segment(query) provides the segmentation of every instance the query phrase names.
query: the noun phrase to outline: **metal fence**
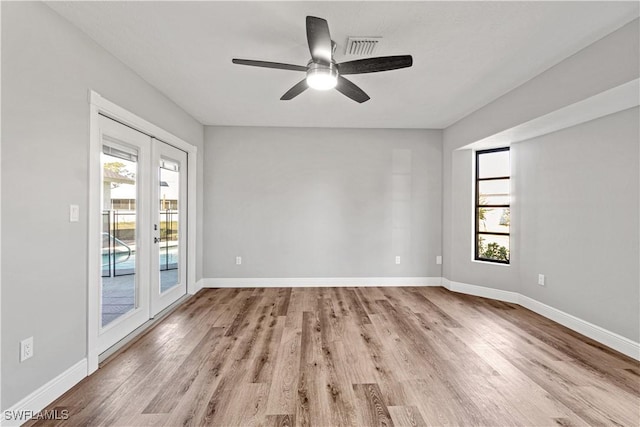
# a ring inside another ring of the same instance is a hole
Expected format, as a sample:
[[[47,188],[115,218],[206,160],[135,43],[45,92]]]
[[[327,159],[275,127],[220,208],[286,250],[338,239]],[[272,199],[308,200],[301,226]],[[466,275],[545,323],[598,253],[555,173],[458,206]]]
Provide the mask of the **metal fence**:
[[[129,211],[123,212],[116,210],[105,210],[102,214],[102,277],[114,277],[135,274],[136,213]],[[160,212],[160,271],[173,270],[178,268],[177,260],[174,255],[170,253],[170,247],[174,246],[178,239],[178,224],[179,216],[177,210],[166,210]]]

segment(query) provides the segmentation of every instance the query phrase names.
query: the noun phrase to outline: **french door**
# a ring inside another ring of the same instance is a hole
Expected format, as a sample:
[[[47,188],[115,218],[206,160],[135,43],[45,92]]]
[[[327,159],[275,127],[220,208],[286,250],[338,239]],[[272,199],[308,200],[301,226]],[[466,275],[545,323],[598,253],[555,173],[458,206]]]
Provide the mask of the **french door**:
[[[104,116],[99,116],[101,148],[101,208],[102,224],[101,235],[102,245],[100,257],[101,266],[100,289],[98,353],[104,352],[186,293],[186,182],[187,154],[180,150]]]
[[[186,260],[186,220],[187,205],[186,201],[187,187],[186,171],[187,163],[187,154],[183,151],[157,140],[153,139],[152,149],[155,180],[153,184],[152,199],[155,200],[152,214],[154,218],[153,227],[154,254],[151,261],[151,270],[153,275],[151,297],[151,315],[155,316],[182,296],[186,294],[187,289]]]

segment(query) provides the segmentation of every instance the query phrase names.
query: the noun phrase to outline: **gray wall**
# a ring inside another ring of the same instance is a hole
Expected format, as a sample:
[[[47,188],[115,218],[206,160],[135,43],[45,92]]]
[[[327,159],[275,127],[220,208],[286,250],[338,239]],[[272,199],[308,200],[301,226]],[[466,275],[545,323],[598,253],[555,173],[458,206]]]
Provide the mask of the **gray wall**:
[[[639,108],[634,108],[558,132],[513,145],[512,159],[519,178],[514,183],[514,197],[517,204],[518,226],[521,230],[519,253],[521,278],[520,292],[530,297],[638,342],[640,338],[640,231],[639,227],[640,179],[640,141]],[[538,273],[545,274],[546,287],[537,286]]]
[[[640,119],[637,107],[511,146],[512,185],[511,244],[511,264],[507,266],[473,261],[473,151],[468,149],[450,152],[451,166],[445,170],[450,175],[447,189],[451,203],[449,222],[451,226],[450,239],[445,241],[445,262],[443,275],[449,280],[517,292],[635,341],[640,341],[640,231],[639,227],[640,179],[639,151]],[[545,274],[546,287],[537,285],[538,274]]]
[[[42,3],[2,2],[2,200],[2,409],[11,406],[85,357],[86,351],[87,227],[89,120],[88,90],[93,89],[108,99],[154,123],[195,145],[202,147],[203,128],[200,124],[86,36]],[[18,363],[19,340],[34,335],[35,357],[23,363]],[[80,205],[81,219],[79,223],[68,223],[69,204]]]
[[[441,269],[434,261],[441,249],[441,131],[391,130],[205,127],[204,277],[226,277],[440,277]],[[236,255],[243,256],[243,265],[235,266]],[[395,255],[401,255],[401,265],[395,265]]]

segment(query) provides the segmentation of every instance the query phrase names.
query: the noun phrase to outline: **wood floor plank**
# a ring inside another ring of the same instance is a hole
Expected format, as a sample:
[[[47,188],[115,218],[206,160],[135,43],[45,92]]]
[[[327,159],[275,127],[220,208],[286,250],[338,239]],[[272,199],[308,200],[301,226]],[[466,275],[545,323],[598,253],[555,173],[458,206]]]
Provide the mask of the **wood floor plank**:
[[[406,397],[400,383],[403,378],[401,374],[399,366],[395,357],[396,353],[393,346],[389,347],[385,347],[374,325],[361,325],[351,325],[351,338],[345,346],[348,348],[358,369],[373,375],[376,380],[368,382],[379,383],[386,405],[404,405],[407,401]],[[352,383],[365,383],[363,382],[352,381]],[[370,367],[368,371],[365,371],[366,367]]]
[[[239,332],[243,323],[245,318],[248,314],[258,302],[260,298],[253,296],[251,296],[246,298],[242,305],[237,312],[233,321],[227,330],[224,336],[231,336]]]
[[[319,305],[317,309],[319,314],[323,330],[323,336],[325,340],[330,342],[343,339],[345,323],[348,319],[342,316],[337,314],[332,299],[324,296],[318,300]]]
[[[435,325],[441,324],[448,328],[460,328],[461,326],[457,321],[423,295],[414,289],[410,289],[409,293],[414,302],[418,306],[415,312],[419,312],[424,320]]]
[[[224,405],[225,411],[212,420],[212,425],[227,426],[255,426],[260,424],[264,420],[268,390],[268,385],[263,383],[256,383],[235,385],[228,393],[226,400],[230,403]]]
[[[368,288],[273,288],[203,289],[132,344],[104,363],[99,370],[51,404],[48,409],[69,410],[69,420],[32,420],[27,426],[183,426],[314,426],[533,425],[583,426],[588,425],[640,426],[640,363],[516,305],[451,292],[441,288],[424,287]]]
[[[365,288],[355,288],[356,294],[362,303],[363,306],[368,314],[377,314],[377,307],[374,301],[385,298],[382,292],[382,288],[376,287],[367,287]]]
[[[176,406],[166,419],[165,426],[170,427],[179,425],[185,427],[199,425],[198,422],[204,418],[207,405],[222,379],[221,373],[225,371],[227,366],[233,363],[231,355],[239,343],[230,337],[223,337],[207,362],[201,374],[196,379],[187,392],[181,397]]]
[[[375,365],[372,360],[370,353],[364,353],[359,345],[354,345],[354,343],[359,343],[362,339],[360,335],[360,329],[352,322],[346,322],[344,336],[344,340],[336,343],[336,350],[344,368],[346,377],[351,384],[358,383],[372,383],[377,381],[378,377],[376,373]]]
[[[270,318],[268,321],[267,330],[262,339],[257,345],[255,355],[252,363],[250,375],[250,382],[255,383],[270,383],[272,379],[279,345],[281,340],[284,327],[285,320],[284,316],[274,317],[278,307],[276,311],[272,311]]]
[[[322,351],[321,378],[326,385],[324,388],[329,407],[328,407],[332,420],[331,425],[353,425],[355,422],[355,411],[353,405],[353,396],[351,385],[346,375],[346,370],[343,361],[338,357],[337,342],[332,340],[329,331],[329,324],[328,315],[325,309],[326,305],[323,298],[318,300],[318,305],[321,347]]]
[[[319,357],[321,350],[320,328],[319,323],[314,312],[304,311],[303,316],[301,336],[301,349],[300,368],[297,391],[298,397],[296,401],[296,420],[299,425],[304,426],[310,426],[315,424],[322,425],[329,425],[330,419],[330,414],[328,414],[328,405],[324,394],[318,392],[319,388],[320,366],[321,361]]]
[[[276,415],[267,415],[263,424],[266,427],[291,427],[295,426],[295,416],[292,414],[280,414]]]
[[[637,424],[639,413],[611,412],[607,411],[610,401],[608,393],[601,394],[596,403],[586,390],[572,382],[559,371],[541,362],[522,359],[510,359],[513,364],[549,393],[553,398],[559,401],[590,425],[613,425],[620,426]],[[638,406],[636,404],[633,410],[637,411]]]
[[[298,376],[300,365],[301,356],[300,351],[302,330],[285,327],[279,345],[273,376],[271,380],[266,413],[272,415],[295,414],[298,382]]]
[[[358,323],[363,324],[371,324],[371,320],[370,320],[366,311],[360,300],[353,289],[347,289],[345,292],[350,312],[354,317]]]
[[[366,325],[365,328],[370,330],[369,334],[365,335],[366,339],[370,341],[375,339],[376,336],[379,341],[380,345],[388,356],[386,359],[386,364],[396,380],[402,382],[413,379],[417,379],[423,377],[423,371],[421,366],[414,364],[410,352],[407,348],[407,343],[402,340],[391,328],[390,324],[383,314],[369,315],[372,321],[372,325]]]
[[[382,426],[389,427],[394,425],[388,410],[383,401],[382,394],[377,384],[354,384],[353,388],[359,403],[358,405],[359,425],[368,426]]]
[[[551,396],[546,390],[530,379],[528,375],[520,371],[492,346],[478,343],[469,345],[475,352],[502,375],[491,376],[488,380],[498,392],[509,399],[510,404],[516,407],[523,419],[528,421],[528,425],[551,425],[555,423],[554,419],[562,419],[565,425],[587,425],[585,421],[580,418],[566,406]],[[463,329],[455,330],[455,334],[461,334]]]
[[[296,328],[301,329],[302,325],[302,313],[304,293],[302,292],[302,288],[292,288],[290,296],[288,309],[286,315],[285,328]]]
[[[279,297],[277,313],[278,316],[286,316],[288,312],[289,306],[291,299],[292,288],[280,288],[278,291]]]
[[[173,373],[160,387],[158,392],[147,406],[142,413],[146,414],[169,413],[175,406],[179,397],[188,391],[189,388],[199,375],[202,368],[208,358],[218,344],[224,332],[224,328],[212,328],[202,339],[198,346],[181,363],[180,368]]]
[[[419,409],[415,406],[389,406],[388,409],[391,416],[393,422],[396,427],[426,427],[427,425],[421,415]]]

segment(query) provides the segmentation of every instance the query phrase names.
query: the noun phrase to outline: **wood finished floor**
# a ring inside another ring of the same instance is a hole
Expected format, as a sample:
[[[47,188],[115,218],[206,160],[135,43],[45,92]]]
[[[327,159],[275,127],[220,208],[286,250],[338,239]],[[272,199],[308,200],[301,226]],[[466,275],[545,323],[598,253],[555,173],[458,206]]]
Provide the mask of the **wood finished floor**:
[[[441,288],[338,288],[208,289],[200,292],[148,333],[52,404],[49,409],[68,409],[71,417],[65,422],[39,421],[33,425],[98,426],[301,425],[324,426],[523,425],[527,426],[614,425],[636,426],[640,424],[640,367],[639,363],[516,305],[453,293]]]

